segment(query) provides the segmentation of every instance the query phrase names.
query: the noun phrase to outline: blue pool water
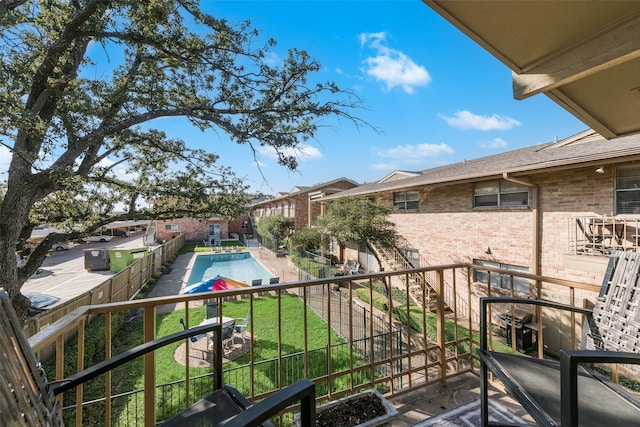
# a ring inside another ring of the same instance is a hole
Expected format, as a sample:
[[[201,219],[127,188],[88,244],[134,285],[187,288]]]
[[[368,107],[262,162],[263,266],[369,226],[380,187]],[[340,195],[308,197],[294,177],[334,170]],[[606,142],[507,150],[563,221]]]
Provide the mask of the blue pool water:
[[[262,279],[262,281],[268,283],[270,278],[274,276],[247,252],[239,252],[239,253],[204,255],[197,255],[190,274],[187,281],[187,286],[202,281],[215,277],[217,275],[241,281],[250,285],[254,279]]]

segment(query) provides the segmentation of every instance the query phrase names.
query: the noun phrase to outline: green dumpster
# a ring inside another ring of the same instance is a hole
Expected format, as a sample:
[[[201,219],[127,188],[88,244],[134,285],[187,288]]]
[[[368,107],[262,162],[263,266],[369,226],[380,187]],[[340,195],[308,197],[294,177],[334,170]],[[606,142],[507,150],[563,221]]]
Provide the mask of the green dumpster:
[[[148,251],[147,246],[142,248],[115,248],[109,250],[110,260],[110,271],[114,272],[118,272],[123,270],[126,266],[132,263],[137,259],[142,258]]]

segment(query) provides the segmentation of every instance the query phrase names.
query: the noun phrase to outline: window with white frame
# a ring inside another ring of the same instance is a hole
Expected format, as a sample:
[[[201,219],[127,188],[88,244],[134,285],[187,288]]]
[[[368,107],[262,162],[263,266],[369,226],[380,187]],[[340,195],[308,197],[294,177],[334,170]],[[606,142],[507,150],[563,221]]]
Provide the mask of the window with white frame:
[[[408,192],[402,192],[394,193],[394,207],[401,211],[404,210],[417,210],[419,207],[419,191],[410,191]]]
[[[640,165],[632,165],[628,166],[621,166],[616,169],[615,190],[615,196],[616,214],[622,215],[627,214],[640,214]]]
[[[179,231],[178,224],[165,224],[165,231]]]
[[[501,179],[476,183],[474,190],[474,207],[494,207],[517,206],[528,206],[529,200],[529,190],[527,186]]]
[[[511,290],[511,275],[502,273],[492,272],[480,269],[475,269],[473,273],[473,281],[487,285],[489,285],[489,275],[492,288],[497,289]],[[514,265],[479,259],[474,259],[473,263],[477,265],[496,268],[504,270],[510,270],[516,272],[522,272],[526,273],[530,270],[527,267]],[[513,276],[513,288],[515,292],[528,294],[529,292],[530,283],[528,279],[520,277]]]

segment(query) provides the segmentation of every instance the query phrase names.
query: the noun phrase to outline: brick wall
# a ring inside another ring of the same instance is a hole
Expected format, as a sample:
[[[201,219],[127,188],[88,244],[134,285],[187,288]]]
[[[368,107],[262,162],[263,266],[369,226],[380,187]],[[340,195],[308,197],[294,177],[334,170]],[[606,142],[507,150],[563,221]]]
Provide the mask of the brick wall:
[[[473,183],[420,189],[420,206],[418,212],[394,213],[390,219],[397,224],[397,229],[430,265],[458,262],[472,262],[474,258],[529,267],[530,272],[536,272],[533,265],[534,235],[536,217],[534,212],[535,200],[530,195],[530,207],[473,208]],[[593,166],[581,169],[554,172],[529,176],[530,181],[538,186],[539,216],[539,235],[542,275],[599,284],[602,277],[599,273],[574,269],[565,265],[564,258],[568,254],[569,219],[579,216],[609,215],[613,212],[614,200],[614,177],[609,167],[606,174],[595,174]],[[393,203],[393,193],[381,195],[380,200],[389,205]]]
[[[156,240],[161,241],[169,240],[184,232],[186,241],[198,241],[207,240],[209,235],[209,224],[220,224],[221,238],[224,239],[229,237],[229,228],[228,221],[224,220],[200,220],[192,218],[180,218],[172,220],[157,221]],[[171,225],[177,225],[177,230],[173,231],[165,229]]]

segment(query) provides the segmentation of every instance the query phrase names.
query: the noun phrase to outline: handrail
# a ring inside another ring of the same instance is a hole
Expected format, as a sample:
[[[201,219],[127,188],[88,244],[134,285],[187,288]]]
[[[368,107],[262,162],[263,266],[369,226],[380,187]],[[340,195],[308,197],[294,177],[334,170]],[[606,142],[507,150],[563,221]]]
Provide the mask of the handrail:
[[[481,270],[530,279],[535,289],[567,288],[567,295],[573,295],[573,290],[598,293],[600,287],[580,282],[463,263],[450,264],[282,283],[252,288],[231,289],[209,293],[169,296],[80,307],[29,338],[29,342],[36,353],[54,344],[56,348],[55,357],[64,359],[64,338],[81,328],[98,314],[105,314],[107,324],[112,312],[127,310],[143,311],[142,326],[145,332],[144,338],[146,342],[156,339],[156,307],[169,304],[179,304],[185,307],[185,319],[189,324],[189,313],[204,300],[215,298],[220,302],[232,299],[248,299],[250,308],[265,293],[280,300],[286,295],[297,296],[304,305],[304,319],[311,310],[327,320],[327,333],[336,330],[332,325],[340,313],[344,313],[342,319],[350,325],[344,329],[344,338],[351,347],[348,366],[333,366],[331,349],[327,348],[327,371],[310,380],[320,384],[333,384],[335,380],[349,376],[350,380],[347,389],[334,390],[330,387],[318,388],[318,399],[332,399],[356,392],[364,387],[384,387],[390,395],[403,394],[437,382],[444,384],[447,379],[474,370],[475,350],[479,344],[472,334],[472,328],[477,328],[477,323],[473,322],[471,280],[473,270]],[[435,316],[438,332],[434,338],[426,337],[428,311],[426,306],[422,305],[422,319],[410,324],[409,300],[402,303],[405,316],[396,318],[398,303],[389,298],[384,308],[373,307],[371,302],[355,301],[355,289],[381,279],[385,281],[411,274],[433,274],[436,278],[438,300]],[[360,360],[353,342],[362,337],[354,333],[355,315],[353,306],[367,304],[367,316],[361,316],[368,341],[367,356]],[[445,277],[453,277],[452,288],[460,300],[468,299],[464,307],[453,306],[454,312],[444,314]],[[259,401],[274,392],[270,389],[259,388],[254,390],[256,369],[251,368],[248,373],[251,383],[250,401]],[[373,330],[371,319],[374,312],[385,322],[402,332],[396,336]],[[151,373],[144,383],[145,412],[152,411],[156,394],[147,387],[156,387]],[[276,386],[283,386],[283,353],[282,344],[278,342]],[[300,339],[304,341],[305,375],[309,375],[306,330]],[[444,321],[454,322],[468,329],[468,334],[459,333],[458,327],[444,328]],[[248,332],[253,337],[256,319],[254,314]],[[445,329],[455,330],[455,336],[446,336]],[[364,375],[364,384],[353,379]],[[250,339],[250,349],[259,344]],[[378,343],[373,336],[385,338]],[[111,346],[110,335],[104,339]],[[223,315],[224,305],[220,304],[221,309],[219,315]],[[461,344],[468,346],[466,350],[459,349]],[[251,367],[255,361],[251,350]],[[314,297],[319,302],[315,305],[311,304]],[[186,384],[187,400],[190,388]],[[284,321],[280,313],[278,322]],[[438,373],[434,376],[434,367]]]

